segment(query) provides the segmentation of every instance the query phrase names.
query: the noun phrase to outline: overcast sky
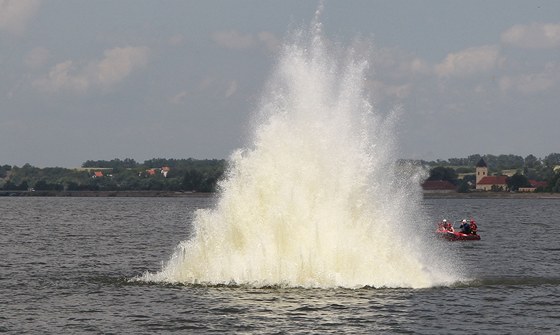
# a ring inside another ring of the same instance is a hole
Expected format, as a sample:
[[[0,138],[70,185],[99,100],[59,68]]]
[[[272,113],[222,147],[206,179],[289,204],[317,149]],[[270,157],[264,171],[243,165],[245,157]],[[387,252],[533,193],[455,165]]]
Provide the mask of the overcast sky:
[[[233,150],[245,145],[249,125],[264,84],[271,74],[280,45],[291,29],[308,26],[318,5],[315,1],[239,1],[47,0],[0,0],[0,164],[75,167],[87,160],[132,158],[140,162],[152,158],[227,158]],[[377,109],[383,113],[398,105],[402,106],[398,133],[401,158],[442,159],[478,154],[532,154],[542,158],[549,153],[560,152],[560,1],[328,1],[324,2],[322,21],[326,39],[350,45],[356,37],[369,38],[374,45],[371,61],[374,74],[367,79]]]

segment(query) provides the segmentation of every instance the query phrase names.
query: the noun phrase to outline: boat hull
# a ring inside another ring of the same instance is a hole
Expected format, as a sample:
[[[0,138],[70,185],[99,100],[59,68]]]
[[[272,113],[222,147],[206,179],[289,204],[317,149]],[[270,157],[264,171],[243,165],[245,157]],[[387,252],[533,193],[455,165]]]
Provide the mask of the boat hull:
[[[480,235],[476,234],[467,234],[459,232],[448,232],[450,231],[443,232],[439,232],[439,231],[435,233],[438,237],[451,241],[462,241],[475,240],[479,240],[481,239]]]

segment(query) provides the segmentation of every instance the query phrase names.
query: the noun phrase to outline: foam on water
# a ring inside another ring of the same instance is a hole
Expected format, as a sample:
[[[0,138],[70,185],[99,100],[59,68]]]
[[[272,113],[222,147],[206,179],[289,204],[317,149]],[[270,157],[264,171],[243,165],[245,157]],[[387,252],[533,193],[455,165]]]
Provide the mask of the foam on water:
[[[252,142],[248,147],[233,153],[225,180],[221,181],[219,197],[214,209],[197,211],[191,238],[180,243],[175,252],[159,273],[144,275],[143,280],[187,283],[296,286],[309,287],[428,287],[452,282],[457,279],[446,262],[427,246],[428,238],[417,232],[426,220],[421,206],[420,175],[402,166],[397,166],[393,134],[396,120],[393,113],[384,118],[375,111],[366,92],[367,55],[362,58],[353,48],[327,47],[317,19],[309,32],[301,31],[295,34],[294,41],[286,44],[272,77],[262,97]]]

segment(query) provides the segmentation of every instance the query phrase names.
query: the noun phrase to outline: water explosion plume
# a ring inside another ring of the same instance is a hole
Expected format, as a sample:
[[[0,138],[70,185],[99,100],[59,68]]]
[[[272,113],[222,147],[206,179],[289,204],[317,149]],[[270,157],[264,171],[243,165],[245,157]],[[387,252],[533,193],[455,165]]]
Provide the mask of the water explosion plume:
[[[294,41],[285,45],[275,71],[264,92],[251,145],[234,153],[225,179],[221,182],[218,201],[214,209],[197,211],[193,234],[189,240],[181,242],[160,273],[144,275],[144,280],[189,283],[265,286],[272,285],[314,287],[428,287],[448,280],[448,275],[439,271],[442,263],[432,254],[432,261],[427,264],[421,237],[410,223],[423,220],[419,182],[421,176],[396,166],[392,133],[395,121],[393,114],[384,118],[376,114],[364,87],[368,61],[351,48],[343,53],[335,47],[327,47],[317,20],[309,33],[301,31],[295,34]]]

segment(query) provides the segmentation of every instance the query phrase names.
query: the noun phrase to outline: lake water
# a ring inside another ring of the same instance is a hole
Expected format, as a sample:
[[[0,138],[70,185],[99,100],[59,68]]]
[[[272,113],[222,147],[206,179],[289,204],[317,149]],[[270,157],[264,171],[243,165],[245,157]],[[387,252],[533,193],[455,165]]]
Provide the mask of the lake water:
[[[455,221],[472,216],[478,221],[482,241],[446,242],[446,253],[462,255],[461,265],[472,279],[445,287],[422,289],[313,289],[270,287],[266,288],[156,284],[128,280],[147,272],[158,271],[180,241],[188,237],[195,209],[212,207],[212,199],[201,197],[165,198],[76,198],[0,197],[0,254],[0,331],[14,334],[29,333],[263,333],[286,334],[298,333],[343,334],[385,333],[446,334],[460,333],[499,334],[560,333],[560,240],[558,233],[560,218],[560,199],[424,199],[425,207],[433,221],[420,229],[431,229],[436,220],[446,218]]]

